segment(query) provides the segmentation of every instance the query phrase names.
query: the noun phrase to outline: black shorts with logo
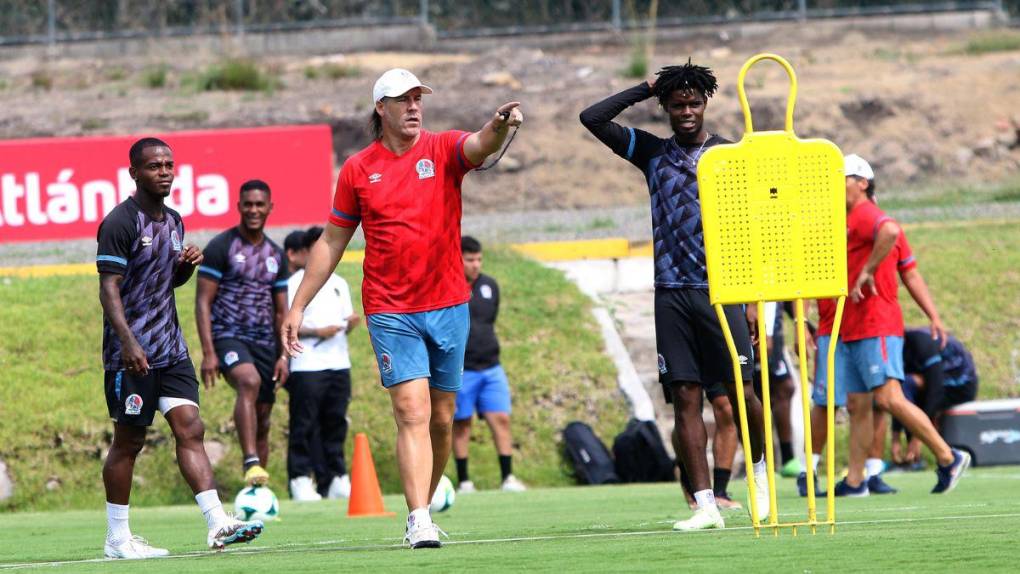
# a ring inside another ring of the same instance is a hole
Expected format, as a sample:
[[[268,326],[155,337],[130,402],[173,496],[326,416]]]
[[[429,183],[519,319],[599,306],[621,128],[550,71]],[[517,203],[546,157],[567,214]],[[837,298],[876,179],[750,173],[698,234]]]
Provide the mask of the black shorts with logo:
[[[732,362],[715,309],[710,303],[707,289],[676,289],[656,288],[654,308],[660,384],[667,385],[679,381],[700,383],[715,394],[719,391],[715,383],[732,383],[734,379]],[[742,305],[728,305],[723,309],[739,355],[743,357],[741,368],[741,376],[744,381],[751,381],[753,371],[753,355],[748,328]]]
[[[273,376],[278,355],[276,346],[266,346],[248,343],[234,338],[215,339],[214,346],[219,362],[219,367],[224,376],[229,376],[230,371],[238,365],[249,363],[254,365],[261,381],[257,402],[271,404],[275,402],[275,384]]]
[[[190,359],[184,359],[164,368],[152,369],[144,376],[132,375],[125,371],[105,371],[104,379],[105,393],[110,417],[116,423],[135,426],[150,426],[159,407],[159,398],[175,398],[188,400],[199,405],[199,385]]]

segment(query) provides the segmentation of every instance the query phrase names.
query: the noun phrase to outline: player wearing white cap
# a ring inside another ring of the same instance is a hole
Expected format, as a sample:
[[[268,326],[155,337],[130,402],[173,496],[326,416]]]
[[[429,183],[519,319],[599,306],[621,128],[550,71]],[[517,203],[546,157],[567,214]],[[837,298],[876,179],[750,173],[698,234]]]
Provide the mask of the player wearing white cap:
[[[867,456],[873,436],[872,405],[890,413],[932,450],[938,461],[937,480],[933,494],[951,491],[971,462],[967,453],[953,449],[942,439],[924,412],[904,397],[901,387],[903,377],[903,317],[898,301],[897,268],[904,255],[893,256],[902,232],[898,224],[874,203],[874,171],[864,159],[856,155],[847,155],[845,159],[847,221],[848,275],[850,298],[845,307],[836,349],[837,403],[845,392],[850,418],[849,470],[847,477],[836,486],[836,496],[868,496],[869,490],[865,469]],[[815,404],[825,404],[826,357],[835,311],[835,303],[830,300],[819,300],[820,316],[815,395]]]
[[[374,143],[347,159],[341,170],[326,231],[311,249],[304,275],[282,329],[284,346],[292,356],[302,351],[297,337],[304,310],[338,264],[358,224],[362,225],[366,246],[362,299],[382,382],[390,395],[397,428],[396,453],[409,514],[404,539],[413,548],[440,547],[439,531],[429,516],[429,503],[449,458],[456,391],[460,389],[469,324],[468,302],[470,295],[461,257],[461,184],[463,177],[503,145],[510,127],[520,125],[524,119],[516,101],[501,105],[478,132],[450,131],[435,133],[423,129],[423,95],[434,91],[405,69],[391,69],[378,78],[373,90],[375,105],[370,122]]]

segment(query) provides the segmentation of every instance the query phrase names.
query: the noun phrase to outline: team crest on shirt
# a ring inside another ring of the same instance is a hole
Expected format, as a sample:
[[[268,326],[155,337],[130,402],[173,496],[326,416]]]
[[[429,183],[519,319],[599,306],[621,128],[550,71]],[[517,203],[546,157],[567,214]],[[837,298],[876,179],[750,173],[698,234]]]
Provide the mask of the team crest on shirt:
[[[370,184],[378,183],[382,178],[382,174],[378,173],[374,173],[370,175],[369,175],[368,179]]]
[[[430,159],[422,159],[417,162],[416,169],[419,179],[424,179],[434,177],[435,173],[434,164]]]
[[[491,286],[487,285],[481,285],[479,290],[482,297],[486,299],[491,299],[493,295]]]
[[[381,369],[383,373],[388,374],[392,372],[392,361],[390,355],[386,353],[383,353],[380,358]]]
[[[137,394],[130,394],[125,401],[125,415],[140,415],[143,404],[143,399]]]
[[[234,258],[237,263],[241,264],[245,263],[246,259],[246,256],[242,253],[237,253],[234,257]]]
[[[182,246],[180,238],[177,233],[176,230],[172,230],[170,236],[173,250],[178,252],[182,250]]]
[[[143,247],[147,247],[151,246],[152,240],[152,238],[148,236],[143,236],[141,239],[141,243]]]
[[[239,361],[239,354],[235,351],[228,351],[224,356],[224,362],[228,367]]]
[[[279,270],[279,262],[274,256],[266,260],[266,264],[267,270],[271,273],[276,274]]]
[[[667,374],[668,371],[665,358],[662,354],[658,354],[657,358],[658,364],[659,373],[663,375]]]

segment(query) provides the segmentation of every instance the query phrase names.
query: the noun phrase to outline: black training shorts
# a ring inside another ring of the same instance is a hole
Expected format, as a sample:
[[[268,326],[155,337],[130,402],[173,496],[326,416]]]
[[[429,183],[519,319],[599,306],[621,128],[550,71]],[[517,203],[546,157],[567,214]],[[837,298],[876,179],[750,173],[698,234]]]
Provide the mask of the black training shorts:
[[[214,346],[219,362],[219,367],[225,376],[230,377],[230,371],[239,365],[246,364],[253,364],[261,380],[257,402],[271,404],[275,402],[275,384],[273,377],[278,354],[275,346],[266,346],[250,343],[232,338],[223,338],[214,341]]]
[[[106,371],[104,377],[105,394],[111,419],[116,423],[135,426],[151,426],[161,398],[184,399],[199,405],[199,385],[190,359],[185,359],[164,368],[152,369],[144,376],[136,376],[124,371]]]
[[[660,384],[667,385],[678,381],[700,383],[708,388],[719,382],[730,383],[734,381],[732,362],[715,309],[710,303],[707,289],[674,289],[656,288],[654,308]],[[741,376],[744,381],[751,381],[753,372],[753,355],[748,327],[742,305],[730,305],[723,308],[741,361]]]

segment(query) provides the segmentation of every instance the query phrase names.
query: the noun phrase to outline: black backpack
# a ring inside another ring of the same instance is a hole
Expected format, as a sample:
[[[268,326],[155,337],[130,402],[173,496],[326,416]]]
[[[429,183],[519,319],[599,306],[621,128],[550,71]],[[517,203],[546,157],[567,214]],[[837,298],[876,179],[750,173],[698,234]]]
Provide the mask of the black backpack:
[[[580,484],[604,484],[619,483],[620,481],[614,470],[614,464],[610,453],[605,445],[594,433],[590,426],[581,422],[575,421],[568,424],[562,432],[564,449],[564,458],[572,474]]]
[[[616,474],[625,482],[667,482],[675,480],[674,463],[665,449],[655,422],[631,419],[623,432],[616,437],[613,444]]]

